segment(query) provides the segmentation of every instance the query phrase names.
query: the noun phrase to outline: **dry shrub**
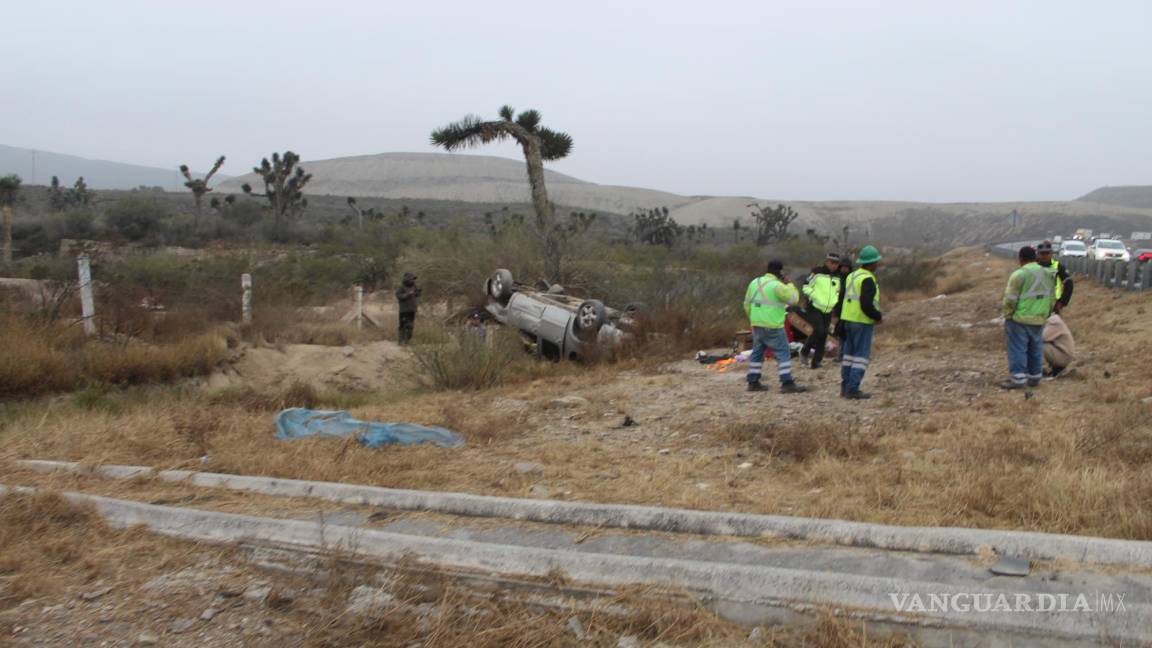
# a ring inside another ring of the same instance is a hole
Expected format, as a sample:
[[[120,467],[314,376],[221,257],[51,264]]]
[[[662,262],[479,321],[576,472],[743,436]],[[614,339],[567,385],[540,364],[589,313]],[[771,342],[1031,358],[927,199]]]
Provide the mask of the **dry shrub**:
[[[920,643],[905,635],[900,634],[888,635],[869,628],[865,621],[840,617],[829,611],[824,611],[815,623],[771,628],[766,634],[765,645],[774,648],[792,648],[798,646],[809,646],[821,648],[916,648]]]
[[[282,390],[269,392],[258,390],[249,385],[244,385],[227,388],[213,393],[207,398],[211,404],[217,406],[233,405],[249,411],[277,411],[292,407],[315,408],[323,399],[312,384],[297,379]]]
[[[1076,455],[1096,461],[1127,464],[1137,468],[1152,462],[1152,434],[1146,426],[1141,426],[1137,423],[1147,417],[1147,411],[1132,402],[1124,406],[1113,406],[1104,409],[1103,415],[1091,417],[1090,425],[1076,432],[1074,447]],[[1105,403],[1114,403],[1105,397]]]
[[[80,373],[69,347],[77,340],[71,332],[54,325],[34,326],[24,318],[10,317],[0,322],[0,398],[47,393],[69,389],[77,383]]]
[[[506,383],[522,367],[530,362],[517,335],[507,331],[497,331],[486,339],[467,334],[452,336],[429,343],[415,344],[411,348],[421,376],[430,387],[440,390],[478,390],[491,388]]]
[[[159,346],[136,344],[125,346],[94,342],[86,346],[79,356],[83,377],[94,381],[120,385],[165,382],[210,373],[227,355],[227,341],[217,334],[204,334],[167,345]]]
[[[939,294],[951,295],[963,292],[973,287],[973,283],[969,277],[961,275],[949,275],[941,278],[937,281],[935,291]]]
[[[876,445],[870,440],[854,432],[849,428],[840,428],[813,423],[798,423],[781,425],[759,422],[740,422],[725,427],[724,436],[731,442],[752,447],[770,456],[804,463],[821,455],[841,459],[854,459],[874,455],[877,451]]]
[[[102,520],[92,510],[71,505],[57,494],[0,494],[0,575],[10,583],[7,588],[0,588],[0,603],[16,602],[30,596],[38,595],[48,588],[52,577],[64,572],[88,581],[99,573],[99,565],[90,560],[88,554],[89,536],[100,536],[109,534]]]
[[[0,322],[0,397],[29,396],[72,389],[82,382],[120,384],[158,383],[209,373],[227,354],[227,341],[219,334],[205,334],[180,340],[166,346],[135,343],[125,345],[86,339],[78,327],[71,327],[58,323],[35,325],[25,319],[12,317]]]
[[[476,407],[465,405],[449,405],[443,411],[443,416],[440,426],[464,435],[469,445],[486,445],[509,439],[520,434],[523,430],[527,417],[527,411],[511,411],[479,412]]]

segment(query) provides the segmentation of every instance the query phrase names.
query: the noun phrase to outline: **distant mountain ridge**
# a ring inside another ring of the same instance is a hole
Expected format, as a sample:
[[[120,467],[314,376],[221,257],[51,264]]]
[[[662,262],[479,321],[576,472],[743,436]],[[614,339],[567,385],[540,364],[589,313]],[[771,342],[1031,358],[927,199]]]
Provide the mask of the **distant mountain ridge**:
[[[745,228],[751,224],[749,204],[788,204],[800,215],[792,230],[801,232],[810,228],[825,234],[840,234],[846,225],[850,230],[850,240],[868,239],[896,244],[921,245],[928,243],[944,245],[971,244],[1031,236],[1055,235],[1084,227],[1119,231],[1152,229],[1152,206],[1144,208],[1095,202],[1065,201],[1002,203],[926,203],[891,201],[797,201],[743,197],[685,196],[659,190],[595,184],[553,171],[545,171],[549,197],[563,210],[578,209],[626,215],[634,211],[666,206],[681,225],[702,225],[731,231],[736,220]],[[438,153],[383,153],[323,160],[304,160],[301,165],[314,176],[305,193],[345,196],[519,204],[530,203],[524,161],[491,156]],[[218,192],[238,192],[243,183],[262,186],[256,174],[246,174],[221,183]]]
[[[1103,203],[1122,206],[1142,208],[1152,208],[1152,186],[1120,186],[1110,187],[1106,186],[1097,189],[1081,197],[1078,201]]]
[[[736,221],[742,230],[751,226],[749,204],[788,204],[800,215],[791,231],[802,233],[809,228],[825,235],[840,235],[847,226],[851,245],[866,241],[902,245],[963,245],[1070,233],[1081,227],[1119,232],[1152,231],[1152,187],[1104,187],[1073,201],[998,203],[933,203],[890,201],[798,201],[737,196],[687,196],[651,189],[597,184],[547,169],[548,193],[563,215],[570,209],[622,215],[664,206],[679,223],[733,231]],[[306,194],[406,200],[458,201],[462,203],[520,205],[530,204],[524,160],[491,156],[430,153],[386,153],[301,162],[313,177]],[[161,187],[170,191],[185,191],[178,170],[119,163],[0,145],[0,174],[19,173],[28,184],[48,184],[53,174],[68,186],[81,174],[93,189],[133,189],[141,185]],[[213,183],[219,193],[239,193],[244,182],[262,189],[258,176],[251,173],[232,178],[217,174]]]
[[[158,186],[168,191],[183,190],[184,179],[176,166],[169,169],[102,160],[24,148],[0,145],[0,175],[19,174],[26,185],[49,185],[53,176],[57,176],[62,184],[70,185],[79,177],[84,177],[86,184],[93,189],[132,189],[142,186]],[[213,178],[213,184],[226,180],[229,176],[218,174]]]

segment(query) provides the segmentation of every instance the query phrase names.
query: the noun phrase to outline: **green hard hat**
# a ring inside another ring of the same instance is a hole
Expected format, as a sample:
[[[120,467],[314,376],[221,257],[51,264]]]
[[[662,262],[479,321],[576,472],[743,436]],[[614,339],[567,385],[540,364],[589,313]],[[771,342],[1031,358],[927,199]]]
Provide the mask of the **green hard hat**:
[[[864,246],[861,251],[857,262],[861,265],[865,265],[877,262],[882,259],[882,257],[877,249],[873,245]]]

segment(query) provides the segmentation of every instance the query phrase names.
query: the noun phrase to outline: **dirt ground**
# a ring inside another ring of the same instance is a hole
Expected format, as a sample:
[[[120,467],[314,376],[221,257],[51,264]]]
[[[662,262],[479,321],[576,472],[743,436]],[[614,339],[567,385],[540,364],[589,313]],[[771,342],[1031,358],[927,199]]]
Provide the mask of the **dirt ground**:
[[[716,373],[685,355],[589,366],[561,363],[535,378],[484,391],[440,392],[411,387],[404,377],[407,352],[387,342],[352,342],[347,348],[306,345],[247,349],[216,384],[134,390],[92,401],[62,396],[20,404],[0,426],[0,462],[29,458],[125,463],[512,496],[652,504],[907,524],[1008,528],[1152,540],[1152,426],[1152,371],[1146,362],[1152,331],[1145,323],[1152,296],[1114,292],[1081,280],[1067,315],[1081,354],[1071,375],[1026,392],[1002,392],[996,385],[1007,373],[998,300],[1012,263],[979,252],[951,256],[948,272],[929,295],[885,295],[886,322],[877,329],[874,360],[863,387],[875,396],[869,402],[839,399],[837,366],[796,372],[813,390],[803,395],[745,393],[741,368]],[[244,592],[271,579],[228,551],[169,542],[138,533],[101,530],[94,521],[81,526],[94,530],[43,569],[45,590],[28,598],[29,568],[22,564],[0,569],[0,635],[30,645],[131,645],[155,638],[164,645],[345,645],[369,642],[363,624],[286,612],[227,592]],[[220,386],[277,389],[295,380],[311,380],[332,391],[370,389],[372,395],[349,408],[360,419],[442,425],[462,432],[469,442],[462,450],[416,447],[371,450],[339,440],[273,441],[273,408],[241,399],[215,398]],[[292,609],[341,609],[321,585],[275,581],[296,592]],[[163,574],[176,580],[188,568],[210,583],[155,595],[140,588]],[[567,619],[518,608],[507,612],[511,628],[524,621],[556,631]],[[12,535],[13,519],[0,526],[6,557],[39,542]],[[677,644],[692,645],[737,638],[733,630],[709,631]],[[221,622],[197,620],[222,597],[226,606]],[[555,645],[562,632],[519,645]],[[603,633],[603,645],[613,645],[620,628]]]
[[[1078,338],[1080,358],[1074,373],[1028,392],[1002,392],[996,385],[1007,374],[998,303],[1010,262],[980,253],[954,257],[939,285],[952,289],[947,295],[885,296],[888,318],[878,329],[873,363],[863,386],[875,396],[869,401],[846,401],[838,398],[838,367],[797,371],[797,379],[813,388],[802,395],[746,394],[740,369],[718,374],[685,356],[591,366],[556,364],[544,377],[484,391],[436,392],[402,387],[403,351],[385,342],[348,348],[289,345],[286,350],[251,349],[233,366],[240,367],[238,381],[259,376],[259,387],[326,372],[331,387],[374,385],[381,391],[351,412],[360,419],[442,425],[462,432],[470,442],[461,450],[419,447],[372,450],[334,440],[272,441],[273,414],[242,402],[204,401],[199,392],[159,390],[102,407],[79,407],[65,399],[48,399],[21,407],[3,429],[5,457],[103,461],[505,495],[639,503],[914,524],[996,527],[1152,539],[1152,486],[1140,476],[1152,456],[1146,398],[1152,395],[1151,373],[1138,351],[1152,342],[1152,330],[1141,324],[1150,296],[1112,292],[1082,280],[1066,318]]]

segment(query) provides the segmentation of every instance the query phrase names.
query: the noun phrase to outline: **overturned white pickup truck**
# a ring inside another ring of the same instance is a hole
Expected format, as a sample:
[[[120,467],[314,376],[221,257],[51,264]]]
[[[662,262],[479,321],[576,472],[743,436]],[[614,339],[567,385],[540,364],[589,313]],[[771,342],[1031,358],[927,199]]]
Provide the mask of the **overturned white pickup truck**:
[[[538,288],[516,283],[510,270],[499,269],[485,281],[485,292],[488,296],[487,312],[504,325],[516,328],[533,344],[540,355],[552,359],[576,359],[590,354],[594,349],[617,344],[627,337],[627,331],[634,323],[629,316],[642,308],[640,304],[630,304],[623,311],[607,307],[600,301],[593,299],[584,300],[566,295],[560,287]]]

